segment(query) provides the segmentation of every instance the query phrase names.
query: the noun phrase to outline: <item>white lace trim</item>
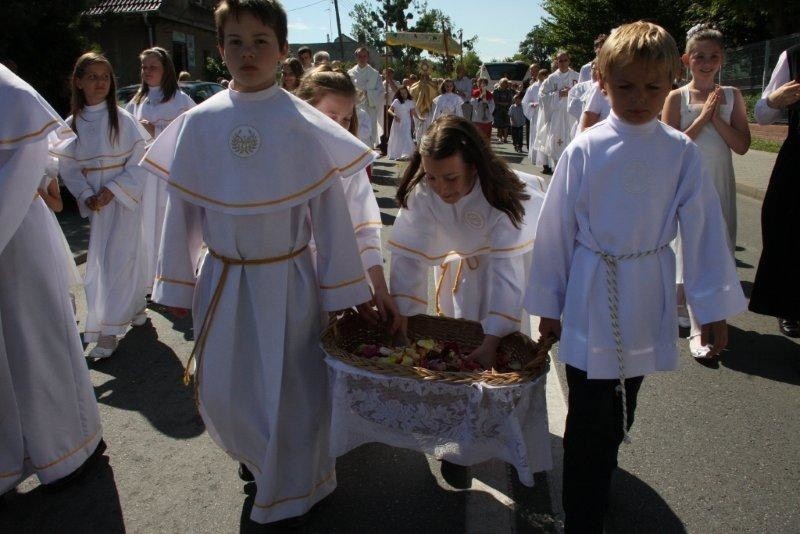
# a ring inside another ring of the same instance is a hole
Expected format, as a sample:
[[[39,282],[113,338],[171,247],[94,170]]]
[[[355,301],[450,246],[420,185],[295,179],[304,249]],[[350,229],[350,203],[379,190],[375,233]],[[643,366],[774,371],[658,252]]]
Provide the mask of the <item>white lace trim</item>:
[[[411,449],[463,465],[472,465],[495,457],[515,466],[522,484],[533,487],[533,472],[551,469],[552,461],[547,420],[545,375],[532,382],[509,386],[491,386],[479,383],[461,384],[383,376],[350,366],[332,357],[327,357],[332,401],[330,454],[340,456],[365,443],[374,442]]]

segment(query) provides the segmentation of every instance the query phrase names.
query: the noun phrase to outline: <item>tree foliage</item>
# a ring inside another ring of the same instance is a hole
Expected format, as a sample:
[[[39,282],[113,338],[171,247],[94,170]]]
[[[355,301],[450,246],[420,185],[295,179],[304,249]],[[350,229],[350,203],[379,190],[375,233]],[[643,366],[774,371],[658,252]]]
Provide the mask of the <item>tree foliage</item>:
[[[749,0],[703,0],[696,2],[685,0],[544,0],[543,7],[547,14],[540,23],[531,30],[520,44],[519,54],[531,60],[542,62],[545,56],[551,57],[555,50],[563,48],[570,52],[575,66],[590,60],[594,55],[593,42],[597,35],[604,33],[621,24],[638,20],[645,20],[657,23],[671,33],[680,47],[684,47],[686,30],[700,22],[712,23],[723,32],[730,47],[774,37],[800,30],[800,2],[786,2],[782,0],[765,0],[756,3]]]
[[[69,78],[74,63],[78,56],[89,48],[89,43],[81,37],[79,16],[90,4],[91,0],[3,0],[4,27],[0,35],[0,60],[11,60],[17,65],[18,75],[32,85],[60,112],[65,113],[69,107]]]

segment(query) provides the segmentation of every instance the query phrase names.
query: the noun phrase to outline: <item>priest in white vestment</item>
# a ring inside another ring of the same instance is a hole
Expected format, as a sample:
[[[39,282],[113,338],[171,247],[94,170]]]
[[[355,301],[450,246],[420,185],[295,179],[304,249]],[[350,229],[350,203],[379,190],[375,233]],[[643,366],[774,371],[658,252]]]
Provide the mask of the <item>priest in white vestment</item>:
[[[357,106],[367,112],[372,133],[366,144],[371,148],[375,147],[378,142],[378,118],[383,108],[384,98],[384,89],[381,78],[380,73],[368,63],[369,59],[369,52],[365,47],[361,47],[356,50],[357,64],[352,68],[348,72],[358,92],[358,101]]]
[[[551,74],[542,84],[539,91],[539,100],[543,117],[541,127],[537,133],[534,148],[543,152],[550,160],[548,166],[553,167],[558,161],[559,157],[571,140],[572,125],[577,121],[568,113],[567,102],[568,91],[578,82],[578,74],[570,68],[570,59],[568,53],[561,51],[557,56],[558,70]]]

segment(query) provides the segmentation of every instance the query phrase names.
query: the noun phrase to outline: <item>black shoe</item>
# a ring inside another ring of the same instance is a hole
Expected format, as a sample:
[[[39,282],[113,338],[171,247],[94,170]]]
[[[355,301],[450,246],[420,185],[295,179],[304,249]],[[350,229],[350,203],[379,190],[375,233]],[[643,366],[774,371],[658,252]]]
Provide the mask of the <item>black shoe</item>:
[[[55,481],[49,483],[42,486],[45,491],[58,491],[79,479],[92,465],[96,463],[103,454],[107,448],[106,443],[101,439],[92,454],[73,472]]]
[[[307,523],[309,519],[310,511],[302,515],[288,518],[274,522],[268,523],[269,526],[281,529],[297,529],[303,526]]]
[[[800,337],[800,321],[791,319],[778,318],[778,323],[780,332],[784,335],[788,337],[796,338]]]
[[[254,482],[254,476],[250,470],[249,470],[245,464],[241,463],[240,462],[238,470],[238,475],[240,479],[246,482]]]
[[[552,174],[553,172],[552,168],[548,165],[544,165],[543,168],[543,174]]]

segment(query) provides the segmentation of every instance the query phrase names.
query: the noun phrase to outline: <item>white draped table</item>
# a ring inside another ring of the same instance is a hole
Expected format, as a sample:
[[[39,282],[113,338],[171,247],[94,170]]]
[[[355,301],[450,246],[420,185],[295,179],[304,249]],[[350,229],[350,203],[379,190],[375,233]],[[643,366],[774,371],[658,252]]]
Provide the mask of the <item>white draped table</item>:
[[[533,473],[553,468],[548,426],[545,390],[546,374],[531,382],[505,386],[492,386],[481,383],[458,384],[382,375],[348,365],[329,355],[326,359],[329,371],[332,402],[330,454],[340,456],[365,443],[377,442],[418,451],[461,465],[472,465],[495,457],[516,467],[520,481],[527,486],[534,486]]]

